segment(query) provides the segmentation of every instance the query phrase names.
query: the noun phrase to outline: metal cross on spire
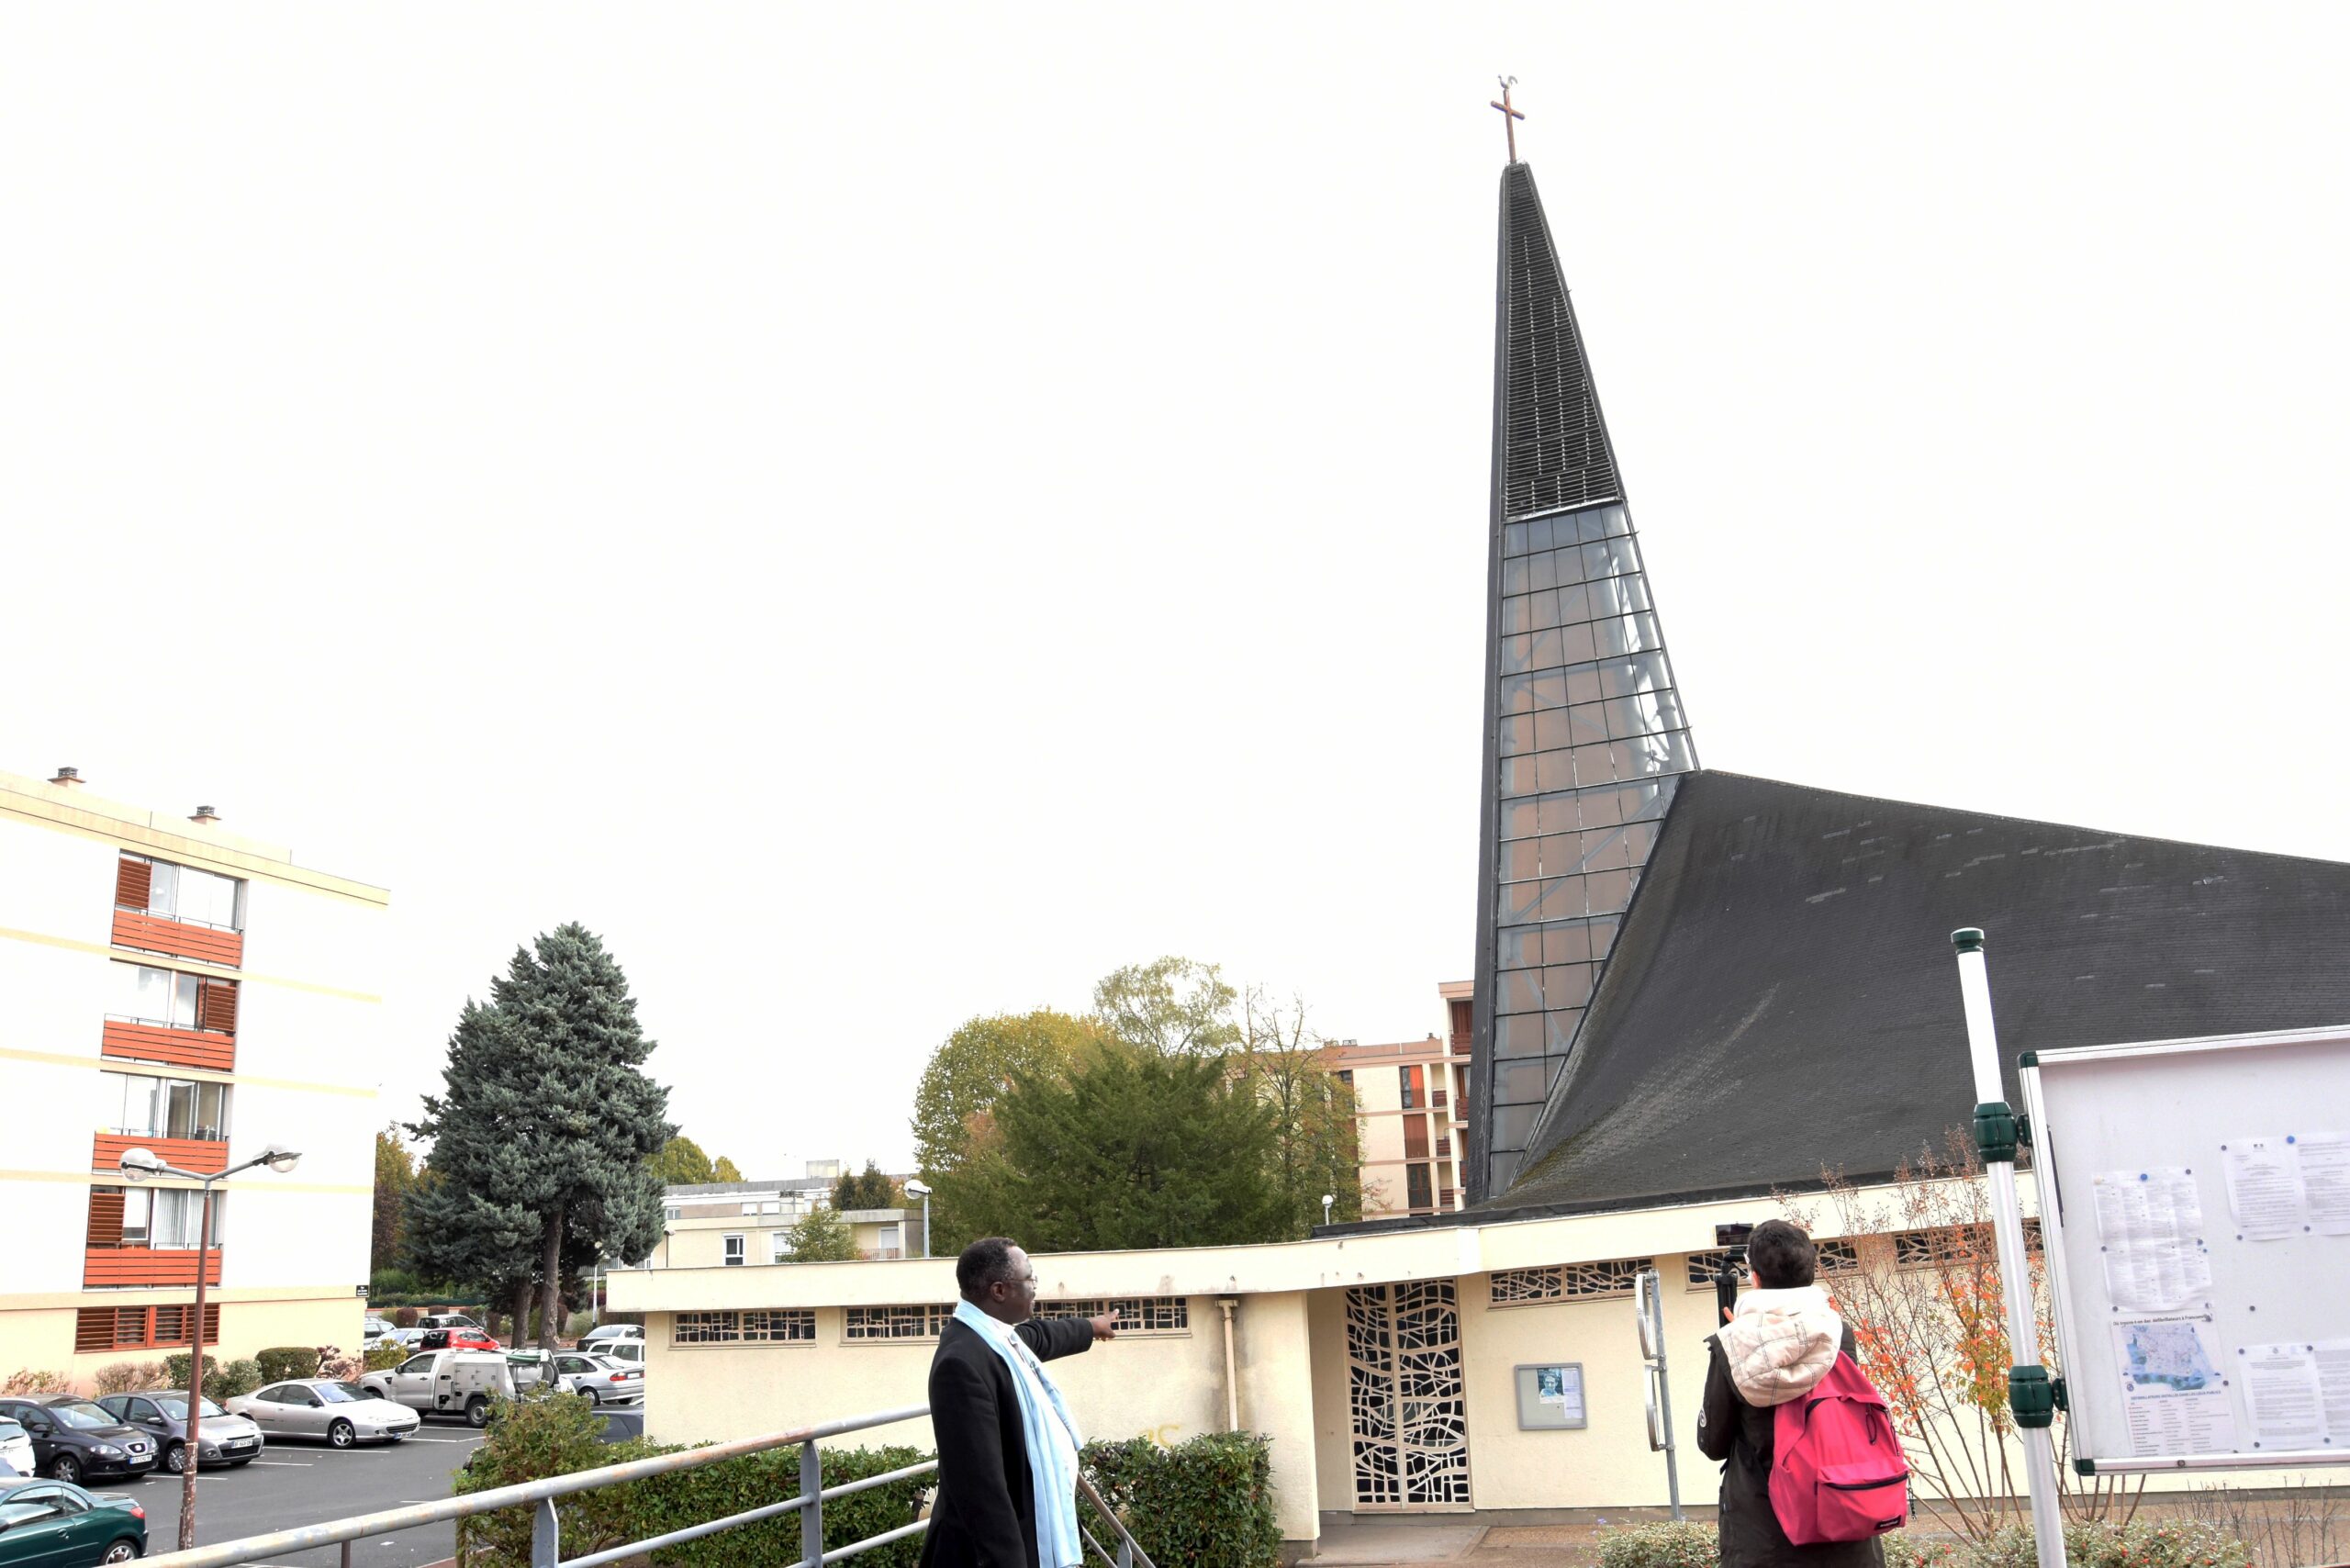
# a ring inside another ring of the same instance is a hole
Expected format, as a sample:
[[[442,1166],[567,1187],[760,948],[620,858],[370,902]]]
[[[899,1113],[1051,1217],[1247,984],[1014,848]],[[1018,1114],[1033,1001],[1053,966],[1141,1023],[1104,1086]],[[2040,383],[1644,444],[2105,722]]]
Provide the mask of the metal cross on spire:
[[[1491,104],[1491,107],[1504,114],[1508,145],[1509,162],[1514,164],[1518,161],[1515,146],[1515,123],[1527,118],[1522,112],[1515,110],[1510,102],[1510,91],[1517,80],[1513,76],[1497,76],[1502,87],[1502,98]]]

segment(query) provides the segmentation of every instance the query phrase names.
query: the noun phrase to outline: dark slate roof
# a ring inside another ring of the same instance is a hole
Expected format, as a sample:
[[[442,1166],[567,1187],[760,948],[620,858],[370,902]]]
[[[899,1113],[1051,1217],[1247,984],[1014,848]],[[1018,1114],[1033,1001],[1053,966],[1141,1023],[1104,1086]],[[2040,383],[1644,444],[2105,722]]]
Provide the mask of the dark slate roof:
[[[1500,208],[1500,280],[1502,319],[1502,510],[1514,515],[1621,498],[1621,491],[1589,365],[1555,248],[1529,166],[1512,162],[1503,173]]]
[[[2015,1056],[2029,1049],[2350,1023],[2350,866],[1879,800],[1717,771],[1684,778],[1583,1027],[1516,1183],[1471,1215],[1648,1205],[1817,1182],[1825,1164],[1856,1177],[1882,1174],[1969,1116],[1974,1101],[1951,930],[1984,927],[1996,1023],[2013,1101]]]

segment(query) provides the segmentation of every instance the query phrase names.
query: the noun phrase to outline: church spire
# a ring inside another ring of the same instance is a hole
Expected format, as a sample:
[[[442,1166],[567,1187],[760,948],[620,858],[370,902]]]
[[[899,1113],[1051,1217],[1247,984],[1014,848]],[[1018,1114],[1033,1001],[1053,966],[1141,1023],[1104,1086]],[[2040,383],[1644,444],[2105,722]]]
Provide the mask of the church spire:
[[[1680,776],[1696,766],[1583,342],[1530,166],[1513,161],[1501,175],[1485,711],[1468,1194],[1472,1203],[1505,1191],[1533,1142]]]

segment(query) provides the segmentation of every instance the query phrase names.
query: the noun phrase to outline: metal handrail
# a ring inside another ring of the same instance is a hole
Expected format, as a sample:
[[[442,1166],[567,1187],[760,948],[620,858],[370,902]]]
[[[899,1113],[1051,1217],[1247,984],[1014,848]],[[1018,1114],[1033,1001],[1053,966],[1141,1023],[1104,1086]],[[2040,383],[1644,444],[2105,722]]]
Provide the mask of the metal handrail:
[[[351,1568],[352,1541],[523,1506],[532,1506],[532,1568],[594,1568],[792,1512],[800,1515],[802,1539],[800,1568],[820,1568],[928,1529],[926,1518],[829,1551],[823,1551],[823,1502],[936,1471],[935,1459],[827,1487],[821,1485],[820,1439],[929,1416],[926,1403],[751,1437],[476,1493],[251,1537],[146,1559],[145,1568],[227,1568],[330,1545],[340,1545],[342,1568]],[[800,1448],[800,1488],[797,1496],[652,1537],[566,1559],[562,1556],[556,1498],[657,1476],[674,1474],[788,1446]],[[1122,1547],[1114,1559],[1086,1536],[1113,1568],[1155,1568],[1150,1560],[1090,1481],[1080,1473],[1079,1488],[1116,1533]]]

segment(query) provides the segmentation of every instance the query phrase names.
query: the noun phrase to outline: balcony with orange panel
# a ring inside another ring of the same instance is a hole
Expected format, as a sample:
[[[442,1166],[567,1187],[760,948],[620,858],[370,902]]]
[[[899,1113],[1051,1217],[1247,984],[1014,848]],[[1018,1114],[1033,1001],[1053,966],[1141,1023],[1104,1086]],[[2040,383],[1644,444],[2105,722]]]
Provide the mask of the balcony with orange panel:
[[[215,1030],[188,1029],[109,1020],[103,1024],[101,1056],[113,1058],[173,1065],[223,1072],[234,1070],[235,1035]]]
[[[158,917],[135,910],[118,907],[113,913],[111,940],[115,946],[153,952],[234,968],[241,966],[242,935],[238,932]]]
[[[145,1286],[193,1286],[196,1281],[197,1250],[191,1249],[154,1249],[140,1247],[93,1247],[86,1249],[84,1288]],[[220,1278],[221,1249],[216,1247],[205,1251],[207,1286],[218,1285]]]
[[[132,1148],[147,1148],[169,1165],[180,1170],[201,1174],[215,1174],[227,1170],[229,1143],[217,1139],[173,1138],[102,1132],[95,1135],[92,1170],[112,1173],[119,1170],[122,1153]]]

